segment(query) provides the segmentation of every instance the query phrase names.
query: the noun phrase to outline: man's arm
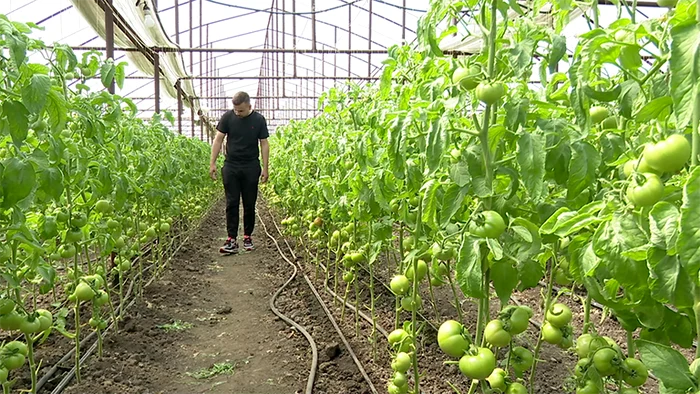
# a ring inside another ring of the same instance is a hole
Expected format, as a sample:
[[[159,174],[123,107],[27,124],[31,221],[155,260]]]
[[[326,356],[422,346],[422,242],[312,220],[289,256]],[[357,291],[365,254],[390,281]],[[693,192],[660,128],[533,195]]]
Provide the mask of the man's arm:
[[[212,179],[216,180],[216,173],[217,171],[216,162],[220,152],[222,144],[225,134],[217,130],[217,133],[212,144],[212,149],[210,163],[210,168],[209,172]]]
[[[269,170],[268,172],[269,164],[269,143],[267,138],[259,140],[260,144],[263,164],[261,175],[261,182],[265,183],[269,177]]]

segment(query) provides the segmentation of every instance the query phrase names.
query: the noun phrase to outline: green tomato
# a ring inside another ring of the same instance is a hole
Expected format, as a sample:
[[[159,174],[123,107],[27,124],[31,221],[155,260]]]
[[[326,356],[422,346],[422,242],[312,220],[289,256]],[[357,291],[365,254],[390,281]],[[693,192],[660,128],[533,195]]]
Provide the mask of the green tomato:
[[[477,236],[485,238],[497,238],[505,231],[506,225],[502,217],[498,212],[492,211],[484,211],[476,215],[476,218],[469,223],[469,232]]]
[[[13,370],[21,368],[24,364],[26,360],[25,356],[17,353],[10,355],[2,355],[2,363],[4,367],[8,370]]]
[[[391,363],[391,367],[394,371],[404,373],[409,370],[412,364],[412,360],[410,355],[405,352],[400,352],[396,354],[396,356]]]
[[[526,331],[529,323],[529,319],[531,316],[531,310],[527,309],[524,307],[517,307],[513,312],[510,317],[510,331],[511,335],[516,335]]]
[[[36,333],[41,331],[41,323],[39,319],[32,316],[25,316],[20,324],[20,328],[19,329],[22,333],[27,334],[31,334]]]
[[[98,290],[95,297],[93,301],[95,305],[99,307],[108,303],[109,301],[109,295],[106,291],[102,290]]]
[[[586,381],[585,386],[581,387],[577,387],[576,392],[576,394],[598,394],[601,392],[600,391],[594,382],[589,380],[590,381]]]
[[[516,372],[523,372],[527,370],[532,366],[534,361],[534,357],[531,351],[521,346],[518,346],[511,349],[511,365]]]
[[[95,209],[99,212],[103,214],[107,214],[112,212],[113,211],[113,207],[111,203],[107,200],[99,200],[95,205]]]
[[[9,373],[9,372],[6,368],[2,367],[1,369],[0,367],[0,384],[3,384],[8,381],[7,380]]]
[[[422,298],[418,295],[416,295],[415,303],[412,296],[407,296],[402,298],[401,303],[402,308],[408,311],[412,312],[415,310],[413,309],[418,310],[421,308],[422,304]]]
[[[593,336],[589,334],[581,334],[576,340],[576,350],[575,348],[576,353],[579,358],[585,358],[589,356],[590,352],[590,347]]]
[[[678,0],[657,0],[657,3],[659,7],[672,8],[676,7]]]
[[[634,358],[627,358],[623,363],[625,369],[623,377],[624,381],[631,386],[636,387],[641,386],[647,381],[648,375],[648,371],[645,365],[641,361]]]
[[[655,144],[646,144],[644,150],[643,155],[648,164],[657,171],[673,173],[678,171],[684,167],[691,157],[691,146],[688,140],[684,135],[678,134],[672,134],[671,136]]]
[[[509,385],[506,394],[527,394],[528,392],[526,387],[522,384],[518,382],[514,382]]]
[[[651,173],[643,173],[641,175],[645,181],[640,184],[636,177],[633,177],[628,185],[626,194],[629,201],[637,207],[643,207],[652,206],[662,198],[664,193],[664,185],[658,175]]]
[[[350,283],[355,279],[355,275],[353,271],[347,271],[345,272],[344,273],[342,278],[345,283]]]
[[[396,386],[401,387],[406,386],[408,382],[408,380],[405,374],[406,373],[399,372],[395,372],[392,378],[392,381]]]
[[[574,373],[576,377],[580,378],[585,376],[589,366],[590,360],[589,358],[581,358],[577,363],[574,369]]]
[[[469,354],[462,356],[459,362],[459,370],[469,379],[483,380],[490,376],[496,366],[496,359],[493,353],[489,348],[479,347],[476,355],[471,355]]]
[[[454,320],[447,320],[440,325],[437,335],[438,344],[441,350],[451,357],[459,357],[463,356],[469,347],[469,341],[465,334],[465,329],[462,324]]]
[[[160,232],[162,233],[166,233],[170,231],[171,227],[169,223],[165,222],[162,222],[160,226]]]
[[[73,228],[66,231],[65,242],[69,244],[71,244],[79,242],[83,239],[83,234],[81,230],[77,228]]]
[[[146,230],[145,234],[148,238],[152,238],[156,237],[157,234],[155,229],[154,227],[150,227]]]
[[[84,227],[87,223],[88,220],[87,215],[81,212],[73,212],[73,214],[71,220],[71,225],[75,227],[80,228]]]
[[[618,127],[617,118],[613,116],[610,116],[605,119],[602,123],[602,128],[605,130],[615,129]]]
[[[619,361],[617,352],[611,348],[602,348],[597,351],[593,357],[593,362],[596,369],[602,377],[614,375],[617,370]]]
[[[388,394],[406,394],[408,390],[407,386],[398,386],[393,383],[394,382],[389,382],[387,386],[387,390]]]
[[[546,320],[552,325],[557,328],[562,328],[566,326],[571,322],[572,318],[572,313],[568,306],[564,304],[560,303],[556,303],[550,307],[546,315]]]
[[[573,346],[573,339],[571,335],[564,335],[561,341],[558,345],[561,349],[567,350]]]
[[[602,122],[610,115],[609,111],[607,108],[600,106],[594,106],[589,109],[589,111],[590,117],[593,124],[598,124]]]
[[[555,270],[554,274],[554,278],[556,283],[561,286],[568,286],[574,281],[568,277],[566,273],[562,268],[558,267]]]
[[[74,293],[78,301],[85,301],[90,300],[94,298],[95,294],[91,287],[85,282],[80,282],[77,286]]]
[[[502,392],[506,392],[506,385],[505,381],[506,373],[503,369],[499,368],[495,368],[490,375],[486,379],[488,382],[491,389],[496,390]]]
[[[454,85],[459,83],[462,88],[466,90],[472,90],[478,86],[481,72],[480,68],[476,65],[472,64],[468,68],[458,67],[454,70],[452,77],[452,81]]]
[[[481,82],[476,88],[476,95],[478,99],[488,105],[494,104],[500,100],[505,94],[505,84],[497,82],[491,83],[485,82]]]
[[[545,342],[555,345],[561,344],[563,338],[563,334],[561,330],[550,323],[549,322],[545,322],[542,327],[542,337]]]
[[[428,267],[426,262],[422,260],[417,260],[417,273],[418,271],[417,280],[419,281],[423,280],[427,274],[428,270]],[[414,281],[414,263],[409,263],[405,273],[405,275],[410,281]]]
[[[485,340],[493,346],[498,347],[505,347],[509,345],[511,340],[511,336],[508,332],[503,329],[503,322],[498,319],[494,319],[489,322],[486,326],[484,332]]]
[[[639,394],[639,392],[637,388],[633,387],[624,387],[619,390],[618,394]]]
[[[10,312],[10,313],[0,316],[0,327],[4,330],[9,331],[18,330],[21,324],[24,319],[24,317],[15,311]]]
[[[400,352],[404,352],[410,349],[410,346],[412,342],[411,338],[405,330],[401,329],[396,329],[389,334],[388,339],[389,343],[393,346],[398,346]]]
[[[37,309],[36,311],[38,315],[38,318],[37,318],[40,322],[40,332],[44,332],[45,331],[51,327],[53,323],[53,317],[51,312],[45,309]]]
[[[392,278],[390,283],[390,287],[392,291],[397,295],[403,295],[408,292],[410,288],[410,284],[409,280],[406,276],[402,275],[397,275]]]
[[[57,212],[56,217],[57,221],[61,223],[65,223],[68,221],[69,217],[68,213],[66,211],[62,210],[61,210]]]
[[[15,301],[11,299],[6,298],[4,299],[0,299],[0,315],[4,315],[14,311],[15,307]]]
[[[49,239],[58,236],[58,229],[57,220],[55,216],[45,216],[42,227],[42,235],[45,239]]]

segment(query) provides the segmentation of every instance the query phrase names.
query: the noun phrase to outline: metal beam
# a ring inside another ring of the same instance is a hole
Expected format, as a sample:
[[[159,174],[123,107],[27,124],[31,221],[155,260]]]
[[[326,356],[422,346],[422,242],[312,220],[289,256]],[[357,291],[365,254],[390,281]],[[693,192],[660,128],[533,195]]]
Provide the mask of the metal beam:
[[[279,53],[310,54],[388,54],[388,50],[384,49],[315,49],[290,49],[282,48],[278,49],[274,48],[181,48],[159,47],[145,47],[155,52],[164,53],[198,52],[217,53],[264,53],[262,54]],[[96,46],[75,46],[70,48],[77,51],[105,51],[106,47]],[[129,47],[123,48],[115,48],[115,51],[120,51],[133,52],[142,51],[142,49]],[[455,51],[449,50],[442,53],[447,54],[470,55],[474,53],[463,51]],[[53,46],[47,46],[47,49],[53,49]]]

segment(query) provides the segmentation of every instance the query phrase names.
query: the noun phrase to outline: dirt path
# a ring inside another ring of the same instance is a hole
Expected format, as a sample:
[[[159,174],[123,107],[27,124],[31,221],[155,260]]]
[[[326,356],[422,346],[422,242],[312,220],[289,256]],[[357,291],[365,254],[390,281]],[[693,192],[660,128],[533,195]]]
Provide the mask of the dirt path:
[[[217,249],[225,238],[224,207],[219,202],[198,230],[176,255],[164,276],[146,289],[143,301],[132,306],[118,336],[111,335],[105,342],[103,359],[92,358],[83,371],[82,383],[69,388],[66,393],[119,394],[265,393],[276,394],[301,393],[306,384],[311,359],[308,344],[301,334],[291,329],[269,310],[269,298],[290,274],[279,271],[280,265],[278,253],[269,246],[263,230],[258,226],[255,236],[257,251],[233,256],[220,256]],[[176,323],[180,330],[167,330],[162,326]],[[214,376],[205,377],[207,371]]]

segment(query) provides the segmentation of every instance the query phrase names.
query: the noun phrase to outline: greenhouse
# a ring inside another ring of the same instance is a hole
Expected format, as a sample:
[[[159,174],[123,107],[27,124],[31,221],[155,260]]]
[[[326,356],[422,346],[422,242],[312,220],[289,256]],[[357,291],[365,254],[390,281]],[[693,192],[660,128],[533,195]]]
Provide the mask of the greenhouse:
[[[328,394],[553,394],[700,394],[700,8],[696,1],[378,0],[5,0],[0,1],[0,322],[0,383],[4,394],[189,394],[193,393]]]

